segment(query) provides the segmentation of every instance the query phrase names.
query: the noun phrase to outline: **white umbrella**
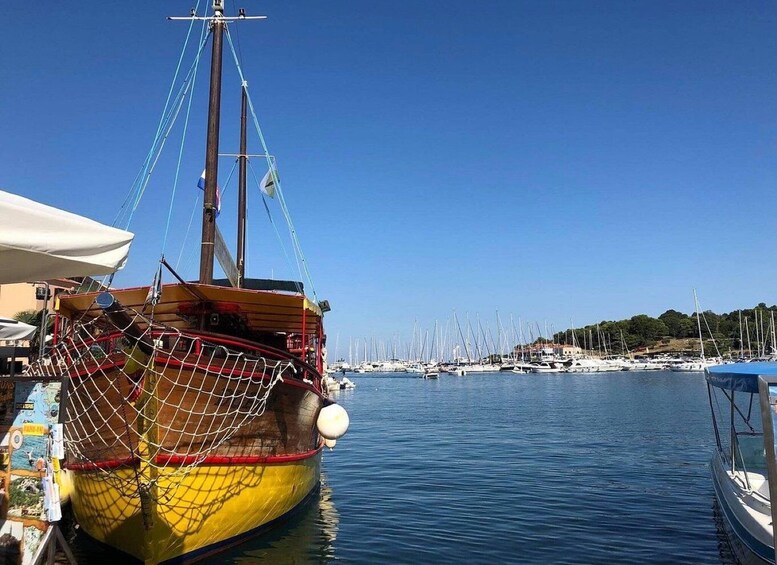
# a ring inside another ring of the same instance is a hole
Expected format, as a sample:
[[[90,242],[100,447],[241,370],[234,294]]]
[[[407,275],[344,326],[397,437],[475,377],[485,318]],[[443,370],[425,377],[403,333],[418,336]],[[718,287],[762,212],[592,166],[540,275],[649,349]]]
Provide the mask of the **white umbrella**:
[[[0,190],[0,284],[60,278],[110,274],[124,267],[134,234],[104,225],[89,219]]]
[[[28,340],[35,334],[38,328],[34,326],[25,323],[10,319],[0,318],[0,341],[9,341]]]

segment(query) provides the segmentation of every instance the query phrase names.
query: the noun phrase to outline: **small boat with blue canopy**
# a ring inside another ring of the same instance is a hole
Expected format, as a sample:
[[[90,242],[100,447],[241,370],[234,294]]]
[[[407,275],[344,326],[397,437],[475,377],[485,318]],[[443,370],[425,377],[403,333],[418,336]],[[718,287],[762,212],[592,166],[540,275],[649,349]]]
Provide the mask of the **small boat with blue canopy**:
[[[738,363],[708,367],[705,372],[716,443],[716,450],[711,463],[713,485],[732,550],[740,563],[775,563],[775,551],[772,508],[770,492],[777,492],[777,488],[770,489],[770,480],[777,480],[777,465],[774,454],[774,424],[777,399],[777,363]]]

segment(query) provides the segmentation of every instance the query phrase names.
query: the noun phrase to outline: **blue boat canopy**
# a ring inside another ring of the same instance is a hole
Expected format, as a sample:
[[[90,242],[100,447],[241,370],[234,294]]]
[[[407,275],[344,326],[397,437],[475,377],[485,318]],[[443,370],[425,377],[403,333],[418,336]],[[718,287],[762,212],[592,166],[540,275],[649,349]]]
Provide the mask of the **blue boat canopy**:
[[[707,382],[713,386],[728,390],[755,393],[759,393],[758,382],[758,376],[777,376],[777,362],[755,362],[751,363],[739,363],[719,365],[707,368],[705,373]]]

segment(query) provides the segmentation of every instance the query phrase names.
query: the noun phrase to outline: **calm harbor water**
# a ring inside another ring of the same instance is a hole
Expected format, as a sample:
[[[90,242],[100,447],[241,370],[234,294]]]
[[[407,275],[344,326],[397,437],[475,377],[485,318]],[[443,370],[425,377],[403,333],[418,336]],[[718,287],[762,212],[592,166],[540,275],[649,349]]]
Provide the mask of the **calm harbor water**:
[[[211,559],[209,563],[325,563],[338,560],[355,563],[629,563],[732,563],[715,507],[708,464],[714,444],[703,374],[621,372],[604,374],[520,375],[508,373],[455,376],[443,374],[436,382],[405,375],[349,375],[358,388],[337,393],[337,400],[350,412],[351,430],[324,459],[321,493],[302,513],[270,533]],[[77,553],[90,562],[99,552],[79,534],[71,534]]]

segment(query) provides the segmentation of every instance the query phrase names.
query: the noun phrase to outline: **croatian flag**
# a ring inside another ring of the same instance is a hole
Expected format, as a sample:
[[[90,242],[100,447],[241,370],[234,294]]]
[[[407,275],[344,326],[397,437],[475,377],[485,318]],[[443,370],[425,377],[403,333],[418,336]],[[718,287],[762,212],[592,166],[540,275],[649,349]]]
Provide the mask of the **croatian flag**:
[[[219,215],[221,207],[221,193],[220,188],[217,184],[216,189],[216,196],[215,200],[216,214],[216,218]],[[199,180],[197,185],[201,190],[205,191],[205,180],[206,170],[204,169]]]

